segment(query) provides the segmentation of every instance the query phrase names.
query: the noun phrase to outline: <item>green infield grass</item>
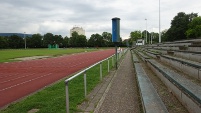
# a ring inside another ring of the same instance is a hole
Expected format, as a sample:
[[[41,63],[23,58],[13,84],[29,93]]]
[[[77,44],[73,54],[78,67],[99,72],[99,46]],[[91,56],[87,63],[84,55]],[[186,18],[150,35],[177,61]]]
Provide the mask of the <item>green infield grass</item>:
[[[65,88],[64,79],[50,86],[32,95],[27,97],[19,102],[10,105],[5,109],[1,110],[0,113],[26,113],[31,110],[35,109],[40,110],[36,113],[66,113]],[[78,108],[77,110],[77,105],[78,105],[87,99],[84,96],[84,84],[83,75],[81,75],[68,82],[70,83],[69,84],[69,90],[70,112],[72,113],[79,112]],[[87,92],[89,93],[97,84],[101,82],[100,79],[100,65],[98,65],[94,67],[87,71]],[[108,75],[107,68],[107,60],[102,63],[103,73],[103,77],[104,77]],[[112,65],[112,58],[110,58],[110,69],[113,68]]]
[[[62,55],[67,54],[77,53],[84,52],[95,51],[99,49],[7,49],[3,50],[0,50],[0,63],[3,62],[11,62],[16,61],[12,59],[25,57],[36,56],[48,56],[53,57]]]

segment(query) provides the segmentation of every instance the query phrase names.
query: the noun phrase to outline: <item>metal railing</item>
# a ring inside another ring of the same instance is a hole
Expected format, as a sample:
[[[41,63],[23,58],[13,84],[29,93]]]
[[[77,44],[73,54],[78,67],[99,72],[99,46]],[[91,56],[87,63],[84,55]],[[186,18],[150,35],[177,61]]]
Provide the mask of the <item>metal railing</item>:
[[[88,70],[99,64],[100,64],[100,79],[102,82],[102,62],[106,61],[107,59],[108,61],[108,65],[107,63],[108,67],[108,73],[110,70],[110,60],[108,59],[112,58],[112,66],[114,66],[114,61],[115,63],[114,58],[115,54],[111,56],[92,65],[89,67],[79,72],[73,76],[65,80],[66,92],[66,112],[69,113],[70,113],[69,108],[69,90],[68,86],[69,87],[68,85],[69,81],[70,81],[79,76],[82,74],[84,74],[84,93],[86,98],[87,94],[87,86],[86,71]],[[118,52],[118,56],[119,56],[117,60],[118,60],[126,53],[127,49],[125,49],[125,50],[119,53]]]

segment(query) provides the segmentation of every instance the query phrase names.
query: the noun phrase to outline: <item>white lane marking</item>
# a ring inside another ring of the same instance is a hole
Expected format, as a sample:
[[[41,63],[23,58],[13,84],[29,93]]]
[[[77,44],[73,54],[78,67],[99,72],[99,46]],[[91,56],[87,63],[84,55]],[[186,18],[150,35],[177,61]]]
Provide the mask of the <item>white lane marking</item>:
[[[22,76],[12,79],[1,82],[0,83],[1,84],[15,80],[26,77],[32,75],[36,74],[34,73],[30,74],[27,75],[23,76]]]
[[[12,76],[15,76],[19,74],[18,72],[17,74],[4,76],[1,76],[0,79],[5,78]]]
[[[7,90],[20,85],[33,81],[38,79],[52,74],[53,73],[51,73],[44,75],[30,80],[17,84],[6,88],[0,90],[0,92]]]

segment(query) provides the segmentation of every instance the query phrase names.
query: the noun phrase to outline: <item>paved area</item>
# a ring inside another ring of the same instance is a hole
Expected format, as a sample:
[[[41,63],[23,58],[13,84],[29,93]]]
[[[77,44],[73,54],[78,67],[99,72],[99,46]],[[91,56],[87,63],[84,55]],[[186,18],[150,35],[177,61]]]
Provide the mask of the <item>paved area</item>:
[[[80,108],[83,112],[88,113],[94,112],[95,113],[139,113],[140,111],[140,102],[137,87],[137,83],[135,77],[130,51],[129,50],[126,54],[117,71],[112,71],[108,77],[106,77],[104,81],[96,87],[94,91],[92,91],[88,98],[88,102],[83,103],[77,108]]]

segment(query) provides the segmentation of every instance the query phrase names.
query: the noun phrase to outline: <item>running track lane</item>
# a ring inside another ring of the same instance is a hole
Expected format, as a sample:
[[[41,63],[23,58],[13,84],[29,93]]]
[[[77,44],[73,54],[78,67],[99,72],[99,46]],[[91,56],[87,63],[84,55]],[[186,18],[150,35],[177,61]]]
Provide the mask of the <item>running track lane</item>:
[[[113,50],[105,50],[103,51],[99,51],[86,53],[82,53],[73,55],[69,55],[53,58],[42,59],[36,60],[25,61],[21,62],[3,63],[0,64],[0,108],[1,108],[15,101],[36,91],[50,84],[76,72],[84,68],[93,64],[110,56],[116,52]]]

